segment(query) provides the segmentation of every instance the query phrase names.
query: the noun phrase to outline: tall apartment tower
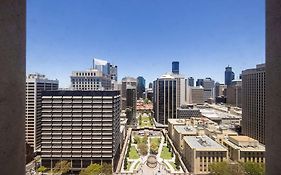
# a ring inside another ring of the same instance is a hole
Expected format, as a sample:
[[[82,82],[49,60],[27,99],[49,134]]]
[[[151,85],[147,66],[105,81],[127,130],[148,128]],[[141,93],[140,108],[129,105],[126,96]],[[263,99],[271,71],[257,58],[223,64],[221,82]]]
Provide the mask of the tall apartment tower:
[[[225,85],[230,85],[232,81],[233,79],[234,81],[235,75],[233,71],[232,72],[232,67],[228,66],[225,68]]]
[[[122,103],[122,110],[125,110],[126,109],[127,101],[127,100],[131,100],[132,99],[127,99],[127,87],[130,86],[130,87],[132,86],[136,88],[137,86],[137,79],[136,79],[132,77],[124,77],[122,80],[122,87],[121,91]]]
[[[41,145],[41,162],[44,167],[53,168],[57,161],[64,160],[71,162],[72,170],[76,172],[89,165],[92,163],[103,163],[101,162],[111,163],[115,168],[120,154],[120,142],[121,138],[120,131],[120,98],[119,91],[44,91],[42,94],[42,122]]]
[[[46,90],[58,90],[59,83],[58,80],[50,80],[45,77],[45,75],[37,74],[29,74],[26,79],[26,103],[25,134],[25,139],[28,144],[32,147],[34,148],[34,152],[37,150],[40,144],[40,134],[41,114],[41,99],[42,91]]]
[[[194,78],[193,77],[189,77],[188,80],[188,84],[190,87],[194,87]]]
[[[177,74],[179,74],[179,62],[177,61],[173,61],[172,64],[172,73]]]
[[[145,87],[145,80],[142,76],[138,76],[140,77],[137,77],[137,96],[138,100],[139,98],[143,98],[144,97]]]
[[[249,69],[242,71],[242,107],[243,105],[242,112],[242,132],[246,135],[255,139],[264,144],[265,142],[265,64],[260,64],[253,69]]]
[[[97,69],[89,69],[91,70],[81,71],[73,71],[71,77],[71,88],[74,90],[111,90],[112,86],[110,77],[107,76],[103,74],[104,73]]]
[[[189,103],[189,95],[187,87],[187,83],[186,79],[182,76],[178,74],[172,74],[174,73],[170,74],[166,74],[154,81],[153,93],[154,95],[153,99],[154,109],[154,117],[157,122],[166,125],[168,124],[168,119],[171,118],[176,118],[177,114],[177,108],[184,104]]]

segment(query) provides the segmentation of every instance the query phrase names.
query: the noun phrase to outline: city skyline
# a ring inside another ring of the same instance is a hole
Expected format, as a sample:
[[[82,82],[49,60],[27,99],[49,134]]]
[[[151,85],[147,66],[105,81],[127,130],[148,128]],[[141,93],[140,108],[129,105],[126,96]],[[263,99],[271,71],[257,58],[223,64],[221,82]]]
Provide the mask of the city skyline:
[[[165,2],[151,2],[147,1],[137,2],[97,2],[85,1],[81,3],[73,1],[66,1],[69,8],[65,8],[66,3],[62,1],[58,2],[52,1],[30,1],[27,5],[27,73],[39,72],[53,79],[58,79],[61,87],[69,87],[71,72],[91,68],[91,62],[94,57],[107,60],[119,68],[118,79],[128,76],[143,76],[149,83],[167,72],[171,72],[171,61],[180,61],[180,72],[187,77],[191,76],[195,79],[209,77],[223,84],[224,76],[224,68],[228,65],[232,66],[237,78],[243,70],[264,62],[264,31],[264,1],[255,2],[253,7],[251,1],[214,1],[210,2],[202,1],[181,1],[177,3]]]

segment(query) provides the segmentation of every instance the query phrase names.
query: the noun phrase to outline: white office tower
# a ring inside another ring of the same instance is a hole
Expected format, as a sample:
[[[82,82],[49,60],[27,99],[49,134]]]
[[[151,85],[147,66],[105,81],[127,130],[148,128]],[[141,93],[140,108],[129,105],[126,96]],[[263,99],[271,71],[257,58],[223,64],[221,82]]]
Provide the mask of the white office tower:
[[[168,124],[168,119],[171,118],[176,118],[177,114],[177,108],[181,106],[182,105],[191,103],[190,102],[190,91],[187,84],[187,80],[183,76],[179,74],[168,73],[155,80],[154,83],[154,88],[153,86],[154,96],[153,100],[154,104],[154,114],[155,120],[159,123],[166,125]]]
[[[111,79],[107,76],[104,75],[100,70],[94,69],[89,69],[91,70],[81,71],[73,71],[71,77],[71,88],[74,90],[111,90]]]
[[[34,148],[34,153],[39,146],[40,142],[40,135],[41,113],[41,95],[42,91],[47,90],[58,90],[59,83],[58,80],[50,80],[45,77],[45,75],[42,75],[37,73],[35,74],[29,74],[26,78],[26,105],[25,126],[25,139],[28,144],[32,147]]]

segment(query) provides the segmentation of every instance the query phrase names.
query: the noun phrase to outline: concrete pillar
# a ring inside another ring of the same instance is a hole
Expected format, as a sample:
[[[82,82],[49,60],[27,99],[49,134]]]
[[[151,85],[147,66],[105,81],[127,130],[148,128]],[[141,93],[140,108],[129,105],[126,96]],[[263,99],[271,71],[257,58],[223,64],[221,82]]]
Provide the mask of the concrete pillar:
[[[26,33],[26,0],[1,0],[0,7],[0,174],[11,175],[21,175],[25,174],[25,97],[25,55],[26,43],[25,39]]]
[[[281,0],[266,0],[266,114],[266,136],[265,140],[266,148],[266,175],[279,175],[281,171],[280,161],[281,159],[281,150],[280,152],[281,144],[281,136],[280,132],[281,122],[281,80],[280,82],[281,76]]]

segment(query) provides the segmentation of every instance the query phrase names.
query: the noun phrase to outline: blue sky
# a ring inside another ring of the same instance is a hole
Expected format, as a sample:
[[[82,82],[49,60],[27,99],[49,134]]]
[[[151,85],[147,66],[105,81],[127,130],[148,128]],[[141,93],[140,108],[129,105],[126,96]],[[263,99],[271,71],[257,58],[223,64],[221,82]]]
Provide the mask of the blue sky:
[[[70,83],[70,75],[72,71],[90,69],[94,57],[107,60],[112,63],[118,65],[119,80],[125,76],[143,76],[149,83],[166,72],[171,71],[171,62],[175,60],[180,61],[180,72],[188,77],[192,75],[195,79],[209,77],[223,83],[224,79],[224,68],[228,65],[232,66],[237,76],[242,70],[253,67],[257,64],[264,62],[265,52],[265,0],[160,0],[28,0],[27,5],[27,73],[40,72],[52,79],[58,79],[61,87],[68,87]]]

